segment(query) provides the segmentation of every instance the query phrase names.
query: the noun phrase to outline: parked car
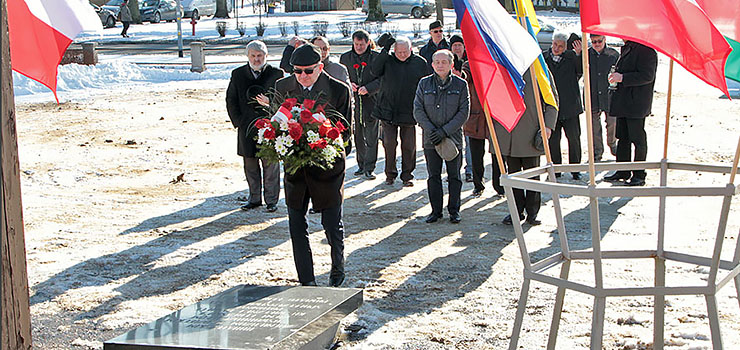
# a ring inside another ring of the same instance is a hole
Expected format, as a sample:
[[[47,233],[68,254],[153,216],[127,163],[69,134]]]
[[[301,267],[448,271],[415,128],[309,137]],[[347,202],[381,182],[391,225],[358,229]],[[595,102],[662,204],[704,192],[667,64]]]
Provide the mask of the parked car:
[[[184,13],[183,18],[193,18],[199,20],[201,16],[213,16],[216,12],[217,5],[216,4],[216,0],[181,0],[181,5],[182,3]]]
[[[169,21],[173,21],[177,19],[179,10],[182,15],[182,9],[177,7],[175,0],[144,0],[139,2],[140,6],[139,12],[140,12],[142,22],[144,21],[148,21],[152,23],[158,23],[162,20]]]
[[[102,8],[111,12],[114,16],[114,18],[118,20],[120,16],[120,6],[123,2],[123,0],[110,0],[102,6]]]
[[[90,3],[90,4],[94,9],[98,15],[104,28],[110,28],[115,27],[116,23],[116,15],[108,9],[102,8],[94,4]]]
[[[382,11],[387,14],[394,13],[408,14],[414,17],[414,18],[429,17],[436,11],[435,2],[434,0],[381,0]],[[362,0],[362,11],[367,14],[368,11],[368,0]]]

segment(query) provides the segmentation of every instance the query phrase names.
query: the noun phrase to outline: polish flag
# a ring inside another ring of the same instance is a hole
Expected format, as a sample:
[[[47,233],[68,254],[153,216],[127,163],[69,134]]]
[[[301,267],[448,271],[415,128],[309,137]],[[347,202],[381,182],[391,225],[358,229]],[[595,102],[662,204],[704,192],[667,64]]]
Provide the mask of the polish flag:
[[[707,83],[719,89],[729,96],[724,75],[725,63],[732,49],[724,37],[694,0],[581,0],[580,7],[582,28],[584,32],[614,36],[635,41],[655,49],[669,56],[686,69]]]
[[[86,0],[7,0],[8,24],[12,69],[19,73],[39,82],[52,90],[56,99],[57,68],[67,48],[81,31],[102,31],[102,25],[98,16]]]
[[[524,101],[524,89],[525,83],[522,77],[524,73],[541,53],[538,45],[533,37],[508,14],[498,1],[488,0],[452,0],[464,39],[474,83],[483,107],[490,112],[490,116],[496,120],[510,132],[514,129],[526,108]]]

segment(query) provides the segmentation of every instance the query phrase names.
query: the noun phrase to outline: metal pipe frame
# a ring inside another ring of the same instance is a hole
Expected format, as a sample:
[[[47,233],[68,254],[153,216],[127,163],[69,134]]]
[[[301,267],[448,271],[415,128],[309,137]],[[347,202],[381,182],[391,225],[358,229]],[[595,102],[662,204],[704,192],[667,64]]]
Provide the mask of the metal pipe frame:
[[[617,187],[598,187],[594,185],[577,185],[557,183],[554,179],[555,172],[589,171],[589,165],[557,165],[549,164],[502,176],[501,183],[505,190],[511,218],[518,218],[518,213],[513,195],[513,188],[543,192],[552,194],[561,248],[560,252],[535,262],[531,261],[520,220],[512,220],[524,267],[523,272],[524,278],[509,349],[516,350],[526,308],[530,284],[533,280],[558,287],[548,339],[547,349],[551,350],[555,347],[566,290],[570,290],[594,296],[594,301],[591,334],[591,349],[601,349],[607,297],[654,296],[654,349],[663,349],[665,295],[705,295],[714,350],[723,349],[716,295],[721,288],[734,281],[740,299],[740,237],[738,240],[732,262],[720,259],[733,194],[740,193],[740,187],[730,183],[723,186],[691,187],[668,187],[668,170],[697,171],[726,174],[732,172],[733,168],[728,166],[670,162],[664,159],[659,162],[601,163],[595,165],[595,171],[650,169],[660,169],[660,186],[635,188]],[[600,250],[601,229],[599,222],[598,200],[602,197],[659,197],[657,240],[655,250]],[[696,196],[723,197],[714,244],[712,256],[706,257],[665,250],[666,227],[666,201],[668,197],[692,197]],[[655,259],[654,287],[643,287],[604,288],[603,259]],[[569,249],[566,229],[559,200],[561,195],[589,197],[593,248],[573,251]],[[667,260],[710,267],[707,285],[665,286]],[[594,260],[594,286],[568,280],[572,260]],[[559,278],[546,274],[547,270],[561,265]],[[530,179],[544,174],[548,174],[548,182]],[[717,282],[719,270],[725,270],[729,272]]]

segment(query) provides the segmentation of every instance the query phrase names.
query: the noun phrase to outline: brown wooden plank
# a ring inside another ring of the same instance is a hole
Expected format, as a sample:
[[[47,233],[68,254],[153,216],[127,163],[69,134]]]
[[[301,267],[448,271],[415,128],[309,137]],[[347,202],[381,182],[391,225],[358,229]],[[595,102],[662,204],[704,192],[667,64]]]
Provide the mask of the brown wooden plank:
[[[15,114],[7,25],[6,0],[0,0],[0,33],[2,37],[0,45],[1,56],[0,87],[2,94],[0,105],[1,120],[0,129],[1,158],[0,165],[1,219],[1,260],[2,267],[0,283],[2,288],[2,298],[0,302],[0,315],[2,315],[2,335],[0,339],[3,349],[31,349],[31,329],[27,272],[22,210]]]

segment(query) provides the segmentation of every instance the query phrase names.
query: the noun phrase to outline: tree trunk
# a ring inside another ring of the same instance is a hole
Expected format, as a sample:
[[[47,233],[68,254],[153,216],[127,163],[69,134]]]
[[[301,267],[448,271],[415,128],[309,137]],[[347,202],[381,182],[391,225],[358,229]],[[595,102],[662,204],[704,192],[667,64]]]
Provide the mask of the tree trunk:
[[[444,6],[445,2],[442,0],[435,0],[436,14],[436,19],[440,21],[440,23],[444,25]]]
[[[216,3],[217,7],[216,12],[214,16],[214,18],[229,18],[229,15],[227,5],[227,1],[229,0],[217,0]]]
[[[368,0],[368,16],[366,21],[372,21],[376,22],[381,21],[385,21],[385,15],[382,8],[381,0]]]
[[[23,222],[15,114],[7,21],[6,0],[0,0],[0,88],[2,92],[0,103],[0,258],[0,313],[2,333],[0,340],[3,349],[24,350],[31,349],[31,326],[24,232]]]
[[[142,22],[141,17],[139,10],[139,4],[138,0],[129,0],[128,5],[132,18],[132,23],[139,24],[143,23]]]

